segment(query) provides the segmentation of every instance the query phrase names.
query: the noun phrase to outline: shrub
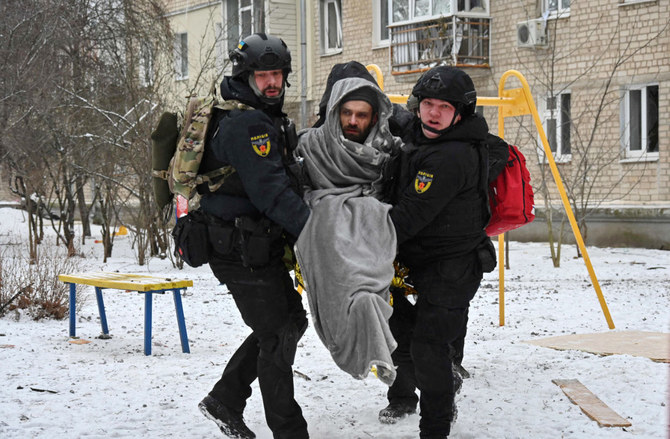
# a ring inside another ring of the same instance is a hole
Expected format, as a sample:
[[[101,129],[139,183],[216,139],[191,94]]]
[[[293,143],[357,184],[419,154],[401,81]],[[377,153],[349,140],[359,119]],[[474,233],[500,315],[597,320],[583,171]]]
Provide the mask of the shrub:
[[[11,311],[15,311],[18,319],[23,312],[35,320],[46,318],[64,319],[68,315],[69,303],[69,289],[68,285],[58,280],[58,274],[79,271],[80,261],[75,257],[66,257],[66,249],[44,243],[38,247],[38,255],[35,264],[30,264],[25,244],[11,242],[0,251],[0,317]],[[83,301],[78,301],[78,308],[82,305]]]

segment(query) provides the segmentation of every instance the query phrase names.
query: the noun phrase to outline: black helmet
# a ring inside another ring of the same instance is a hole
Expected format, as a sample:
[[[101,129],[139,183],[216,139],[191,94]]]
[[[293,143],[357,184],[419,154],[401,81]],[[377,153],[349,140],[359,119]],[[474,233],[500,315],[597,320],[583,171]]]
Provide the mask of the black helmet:
[[[443,100],[448,102],[455,106],[459,113],[464,116],[473,114],[475,110],[477,97],[473,81],[467,74],[458,68],[447,66],[439,66],[433,68],[422,75],[417,82],[412,91],[412,95],[416,96],[419,102],[425,98],[433,98]]]
[[[282,39],[262,33],[255,33],[244,38],[240,41],[237,47],[229,53],[229,58],[233,64],[232,77],[243,77],[254,71],[275,70],[282,69],[285,80],[291,71],[291,56],[290,51]]]

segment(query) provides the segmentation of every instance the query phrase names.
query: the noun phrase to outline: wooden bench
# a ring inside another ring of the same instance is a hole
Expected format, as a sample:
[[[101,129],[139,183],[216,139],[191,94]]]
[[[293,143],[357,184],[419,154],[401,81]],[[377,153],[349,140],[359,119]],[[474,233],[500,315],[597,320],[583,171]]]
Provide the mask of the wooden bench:
[[[76,337],[76,321],[75,317],[76,303],[76,285],[81,284],[95,287],[96,296],[103,334],[109,335],[103,298],[101,289],[114,289],[134,291],[145,295],[144,342],[144,349],[145,355],[151,355],[152,321],[152,306],[154,294],[163,294],[170,289],[173,294],[182,348],[183,353],[190,353],[181,298],[181,291],[193,285],[192,280],[181,280],[143,275],[105,272],[92,272],[87,273],[59,274],[59,280],[69,284],[70,288],[69,301],[69,337]]]

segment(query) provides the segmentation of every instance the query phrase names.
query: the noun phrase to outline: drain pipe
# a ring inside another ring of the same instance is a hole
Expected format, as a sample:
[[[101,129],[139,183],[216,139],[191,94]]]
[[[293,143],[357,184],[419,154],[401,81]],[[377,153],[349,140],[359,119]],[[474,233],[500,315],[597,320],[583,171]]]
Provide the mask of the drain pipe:
[[[300,15],[301,51],[301,105],[300,109],[301,119],[301,128],[307,128],[307,63],[306,58],[307,54],[306,17],[306,0],[300,0]]]

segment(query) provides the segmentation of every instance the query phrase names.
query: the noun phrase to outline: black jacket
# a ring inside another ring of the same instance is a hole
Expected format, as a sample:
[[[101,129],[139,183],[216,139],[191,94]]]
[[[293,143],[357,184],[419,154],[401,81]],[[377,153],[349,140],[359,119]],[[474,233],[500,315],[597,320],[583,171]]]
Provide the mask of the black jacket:
[[[227,77],[221,83],[221,95],[223,99],[235,99],[255,108],[255,110],[234,110],[217,115],[218,121],[207,135],[207,141],[202,163],[205,171],[218,168],[224,165],[230,165],[236,170],[215,193],[203,193],[200,205],[202,210],[229,221],[243,215],[258,219],[264,215],[281,226],[295,237],[299,235],[309,215],[309,210],[300,197],[291,187],[291,182],[283,161],[284,157],[285,140],[281,132],[281,121],[286,116],[281,110],[282,102],[275,105],[269,105],[261,101],[246,83]]]
[[[462,256],[474,250],[487,238],[484,228],[488,220],[486,189],[488,153],[484,144],[488,135],[488,126],[482,117],[474,115],[461,121],[437,139],[428,139],[423,135],[419,121],[415,120],[405,136],[405,147],[401,155],[400,174],[395,192],[395,202],[390,214],[396,229],[399,246],[399,259],[409,267],[437,260]]]

